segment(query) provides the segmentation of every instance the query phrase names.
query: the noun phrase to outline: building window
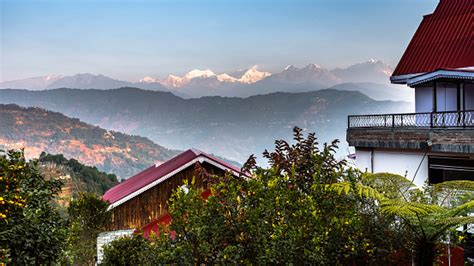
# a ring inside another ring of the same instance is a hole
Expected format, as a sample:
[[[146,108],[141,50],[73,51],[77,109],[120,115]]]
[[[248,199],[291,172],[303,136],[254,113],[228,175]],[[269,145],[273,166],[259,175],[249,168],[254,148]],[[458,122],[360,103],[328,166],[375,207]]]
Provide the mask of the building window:
[[[474,110],[474,84],[472,83],[468,83],[466,82],[463,87],[464,97],[464,106],[465,110]]]
[[[428,156],[429,178],[429,184],[435,184],[440,183],[445,181],[462,180],[469,180],[474,181],[474,161],[468,157],[450,157],[432,156]]]
[[[458,100],[458,86],[456,83],[446,82],[436,82],[436,111],[438,112],[453,111],[457,111],[459,106]]]

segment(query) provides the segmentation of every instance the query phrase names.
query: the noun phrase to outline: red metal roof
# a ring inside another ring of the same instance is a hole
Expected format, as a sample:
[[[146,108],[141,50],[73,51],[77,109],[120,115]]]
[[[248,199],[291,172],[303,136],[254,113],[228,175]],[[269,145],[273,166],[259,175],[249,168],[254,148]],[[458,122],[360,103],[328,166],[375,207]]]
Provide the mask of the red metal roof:
[[[195,159],[199,157],[204,157],[222,167],[222,168],[231,170],[237,173],[240,173],[240,169],[220,159],[195,149],[191,149],[182,153],[158,166],[154,165],[141,172],[121,183],[111,188],[104,194],[102,198],[112,204],[143,188],[149,184],[160,179],[176,170]]]
[[[397,76],[429,72],[442,68],[461,68],[474,66],[474,0],[440,0],[438,5],[433,14],[425,16],[408,46],[399,63],[394,71],[393,76]]]

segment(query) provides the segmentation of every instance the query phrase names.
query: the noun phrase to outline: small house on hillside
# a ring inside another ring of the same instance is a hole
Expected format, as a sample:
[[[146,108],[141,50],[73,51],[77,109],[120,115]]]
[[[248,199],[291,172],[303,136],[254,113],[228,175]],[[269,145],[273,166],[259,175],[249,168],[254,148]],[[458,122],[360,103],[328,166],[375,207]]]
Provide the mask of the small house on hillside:
[[[112,219],[107,228],[108,232],[102,233],[98,239],[98,259],[101,260],[101,252],[102,246],[117,237],[132,233],[138,229],[148,231],[158,227],[155,225],[165,219],[168,224],[171,218],[167,215],[167,202],[173,191],[182,186],[185,179],[190,183],[194,176],[196,185],[205,188],[208,186],[208,177],[214,175],[222,175],[229,172],[236,176],[240,176],[240,169],[220,159],[195,149],[190,149],[159,165],[154,165],[110,189],[104,194],[103,199],[109,202],[112,213]],[[200,172],[195,170],[200,168]],[[146,235],[151,232],[145,232]]]

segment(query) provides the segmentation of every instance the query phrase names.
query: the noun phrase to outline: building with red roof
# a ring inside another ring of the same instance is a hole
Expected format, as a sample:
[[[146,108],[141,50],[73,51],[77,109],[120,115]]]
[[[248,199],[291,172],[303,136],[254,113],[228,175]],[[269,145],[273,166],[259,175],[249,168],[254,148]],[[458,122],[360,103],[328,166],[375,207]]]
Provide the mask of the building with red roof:
[[[142,233],[147,238],[152,234],[159,234],[161,226],[168,226],[172,221],[172,217],[168,214],[167,202],[173,192],[184,185],[185,180],[190,184],[194,179],[194,185],[205,189],[201,195],[205,199],[210,196],[210,190],[206,189],[211,181],[210,177],[214,175],[219,176],[229,173],[235,176],[241,176],[240,169],[214,156],[195,149],[190,149],[163,163],[153,165],[110,189],[103,195],[103,199],[110,203],[109,208],[112,212],[112,219],[107,226],[108,231],[100,234],[97,239],[97,252],[98,264],[103,258],[103,247],[115,239],[121,237],[135,233]],[[173,237],[174,232],[170,232],[170,236]],[[246,177],[249,173],[243,173]]]
[[[435,11],[431,14],[424,16],[422,21],[395,69],[391,78],[392,82],[397,83],[408,83],[412,77],[433,72],[441,69],[451,71],[473,68],[474,64],[474,33],[473,29],[474,21],[473,0],[441,0]]]
[[[205,188],[208,186],[208,178],[212,175],[222,175],[228,172],[236,176],[240,176],[240,169],[216,157],[194,149],[190,149],[159,165],[153,165],[110,189],[103,195],[103,199],[110,203],[110,208],[113,213],[112,221],[108,227],[109,230],[119,230],[140,229],[155,221],[160,219],[167,214],[167,202],[173,191],[182,186],[186,179],[190,184],[194,177],[196,185]]]
[[[393,84],[404,84],[414,89],[415,95],[415,113],[395,114],[377,114],[349,116],[348,120],[347,139],[348,143],[355,148],[355,162],[360,169],[372,172],[392,172],[405,176],[420,186],[426,182],[435,183],[451,180],[464,179],[474,180],[474,97],[474,0],[440,0],[433,14],[425,15],[400,60],[390,79]]]

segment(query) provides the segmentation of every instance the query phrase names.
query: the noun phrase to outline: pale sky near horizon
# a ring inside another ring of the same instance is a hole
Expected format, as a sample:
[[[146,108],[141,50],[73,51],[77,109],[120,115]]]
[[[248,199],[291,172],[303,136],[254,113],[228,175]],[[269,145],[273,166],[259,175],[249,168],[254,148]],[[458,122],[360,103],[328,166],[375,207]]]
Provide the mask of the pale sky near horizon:
[[[148,0],[0,0],[0,81],[47,75],[72,75],[78,73],[102,74],[118,79],[136,81],[144,76],[162,77],[168,74],[182,74],[192,69],[210,69],[217,73],[228,72],[257,64],[260,69],[272,72],[279,71],[289,64],[300,66],[315,63],[327,68],[342,67],[374,58],[393,65],[397,63],[423,16],[434,11],[438,0],[255,0],[201,0],[154,1]]]

